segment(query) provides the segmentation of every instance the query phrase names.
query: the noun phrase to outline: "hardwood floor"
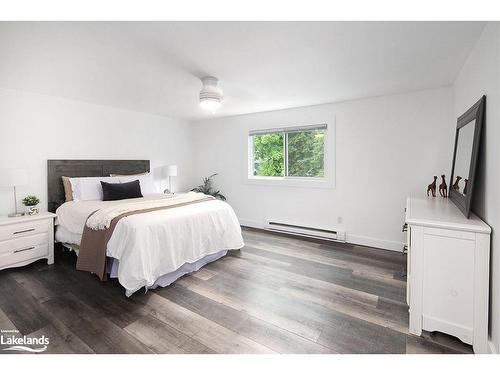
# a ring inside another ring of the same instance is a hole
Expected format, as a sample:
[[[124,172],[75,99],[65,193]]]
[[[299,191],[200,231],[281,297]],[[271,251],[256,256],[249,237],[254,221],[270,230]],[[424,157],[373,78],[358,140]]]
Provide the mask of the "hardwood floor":
[[[246,229],[244,235],[246,246],[188,276],[182,278],[169,287],[156,289],[145,294],[141,290],[128,299],[116,280],[101,283],[95,276],[75,270],[76,255],[57,249],[55,265],[48,266],[43,260],[21,268],[0,271],[0,329],[18,329],[21,335],[36,337],[44,335],[51,340],[46,353],[471,353],[471,347],[451,337],[440,334],[426,334],[423,338],[408,335],[408,310],[405,300],[406,281],[401,275],[404,259],[399,253],[345,244],[317,242]]]

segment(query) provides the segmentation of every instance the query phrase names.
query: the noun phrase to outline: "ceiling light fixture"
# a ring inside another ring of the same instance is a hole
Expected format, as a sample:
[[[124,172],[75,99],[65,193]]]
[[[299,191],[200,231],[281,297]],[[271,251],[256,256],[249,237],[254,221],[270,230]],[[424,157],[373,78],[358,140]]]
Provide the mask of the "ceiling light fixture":
[[[200,106],[204,109],[209,111],[213,113],[219,108],[223,99],[222,92],[218,86],[218,79],[212,76],[208,76],[201,79],[203,87],[199,94]]]

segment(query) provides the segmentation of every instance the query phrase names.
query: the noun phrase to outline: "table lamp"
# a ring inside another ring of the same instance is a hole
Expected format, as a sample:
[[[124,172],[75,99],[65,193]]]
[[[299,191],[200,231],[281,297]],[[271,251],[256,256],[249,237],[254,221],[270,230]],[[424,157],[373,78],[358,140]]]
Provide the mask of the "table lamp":
[[[10,217],[16,217],[24,215],[18,212],[17,205],[17,198],[16,187],[19,186],[26,185],[28,181],[27,171],[24,169],[4,168],[6,169],[0,169],[0,186],[13,187],[14,197],[15,212],[8,215]]]
[[[168,193],[173,193],[172,184],[172,177],[178,176],[177,175],[178,171],[177,169],[177,165],[170,165],[165,168],[165,174],[168,178],[169,180],[168,189],[167,189],[163,192]]]

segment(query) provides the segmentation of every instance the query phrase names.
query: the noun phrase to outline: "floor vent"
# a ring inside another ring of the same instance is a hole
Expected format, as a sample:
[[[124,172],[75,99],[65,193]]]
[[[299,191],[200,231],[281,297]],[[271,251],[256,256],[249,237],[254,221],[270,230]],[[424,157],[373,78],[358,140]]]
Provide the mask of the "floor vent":
[[[285,223],[274,221],[268,221],[265,227],[266,230],[297,235],[314,238],[336,241],[341,241],[345,242],[345,232],[337,230],[330,230],[317,228]]]

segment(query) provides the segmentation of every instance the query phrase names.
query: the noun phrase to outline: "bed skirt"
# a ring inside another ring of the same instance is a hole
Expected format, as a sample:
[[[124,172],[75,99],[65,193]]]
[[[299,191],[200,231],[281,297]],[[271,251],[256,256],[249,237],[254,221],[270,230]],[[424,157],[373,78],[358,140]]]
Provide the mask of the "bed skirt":
[[[193,263],[186,263],[176,270],[170,273],[160,276],[153,285],[146,289],[154,289],[158,287],[166,287],[181,277],[189,273],[197,271],[202,267],[223,257],[227,254],[228,250],[223,250],[216,253],[208,255],[201,259]],[[110,278],[118,278],[118,274],[119,260],[115,258],[109,257],[107,259],[107,272]],[[78,255],[79,247],[80,246],[63,242],[62,245],[66,248],[73,251]],[[126,296],[129,297],[135,292],[126,291]]]
[[[158,288],[156,287],[166,287],[181,277],[189,273],[197,271],[202,267],[223,257],[227,254],[228,250],[223,250],[216,253],[208,255],[201,259],[193,263],[186,263],[176,270],[159,277],[152,286],[146,287],[146,290]],[[118,278],[119,259],[108,257],[107,266],[107,270],[110,278]],[[130,292],[126,289],[126,296],[129,297],[135,292]]]

